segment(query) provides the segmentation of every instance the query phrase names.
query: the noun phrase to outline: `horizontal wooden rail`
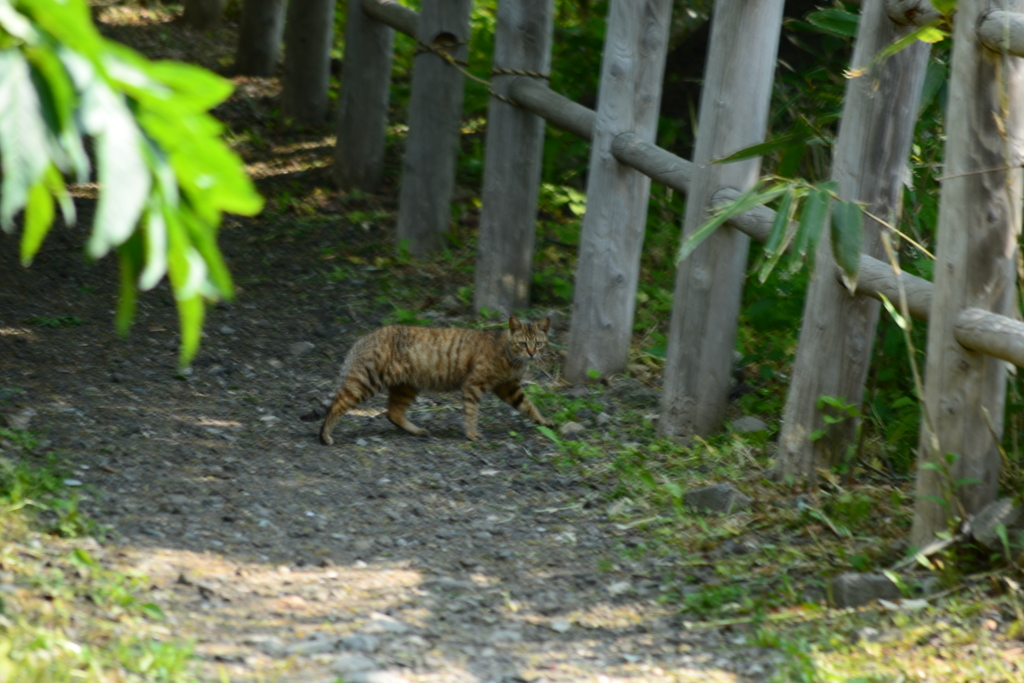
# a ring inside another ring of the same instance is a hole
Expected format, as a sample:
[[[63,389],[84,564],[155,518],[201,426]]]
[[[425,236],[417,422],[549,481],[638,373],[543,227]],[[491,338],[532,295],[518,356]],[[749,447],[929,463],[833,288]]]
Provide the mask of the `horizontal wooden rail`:
[[[1024,367],[1024,323],[973,307],[962,312],[958,318],[955,333],[958,342],[966,347]],[[518,77],[509,84],[509,94],[518,105],[536,114],[555,126],[587,140],[592,139],[596,116],[595,112],[551,90],[545,84],[528,77]],[[683,193],[688,192],[694,164],[641,139],[632,133],[622,133],[613,141],[612,152],[618,161],[643,173],[659,183]],[[930,281],[902,272],[898,280],[889,264],[862,253],[857,293],[880,299],[883,295],[897,306],[900,299],[900,282],[906,296],[909,313],[920,320],[928,320],[933,285]],[[392,0],[361,0],[366,15],[414,37],[419,14]],[[991,31],[996,48],[1005,42],[1009,26],[1011,51],[1024,44],[1024,18],[1012,13],[993,11],[982,22],[979,32]],[[732,218],[726,223],[760,242],[766,241],[775,219],[775,212],[768,207],[760,206]],[[899,23],[921,24],[939,16],[927,0],[889,0],[887,7],[890,18]],[[724,188],[715,193],[712,203],[716,205],[735,200],[741,194],[732,188]]]
[[[1008,361],[1018,366],[1024,367],[1024,322],[977,308],[968,308],[963,310],[957,318],[954,329],[954,336],[959,343],[969,349]]]
[[[415,38],[417,34],[419,19],[419,13],[402,5],[395,0],[362,0],[361,5],[366,15],[410,37]]]
[[[895,23],[901,25],[911,25],[920,26],[936,19],[941,16],[928,0],[886,0],[885,7],[888,17]]]
[[[1024,58],[1024,14],[1002,10],[992,9],[982,15],[976,29],[978,38],[988,49]],[[890,19],[897,24],[920,26],[941,17],[928,0],[886,0],[886,12]]]
[[[984,14],[977,28],[977,34],[982,43],[991,50],[1020,57],[1024,55],[1024,15],[1019,13],[1000,10],[992,10]]]

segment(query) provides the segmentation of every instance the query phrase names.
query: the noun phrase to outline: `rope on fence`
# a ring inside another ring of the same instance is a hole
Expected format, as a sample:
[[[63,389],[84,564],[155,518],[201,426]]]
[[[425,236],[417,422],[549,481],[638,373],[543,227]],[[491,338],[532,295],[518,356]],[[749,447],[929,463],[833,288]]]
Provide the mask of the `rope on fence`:
[[[487,87],[490,95],[512,106],[521,107],[518,103],[496,91],[491,82],[476,76],[468,71],[468,61],[457,59],[443,48],[464,44],[469,41],[463,40],[446,44],[442,47],[427,44],[416,38],[417,46],[414,54],[431,53],[438,55],[447,63],[463,73],[463,75]],[[513,69],[495,69],[490,70],[490,76],[501,75],[515,75],[543,79],[550,81],[550,75],[527,70]]]

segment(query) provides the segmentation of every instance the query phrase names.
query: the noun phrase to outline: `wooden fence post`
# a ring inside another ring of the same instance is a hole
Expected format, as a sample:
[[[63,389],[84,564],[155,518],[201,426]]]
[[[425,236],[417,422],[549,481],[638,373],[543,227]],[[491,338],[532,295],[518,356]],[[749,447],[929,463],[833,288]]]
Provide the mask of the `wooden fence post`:
[[[235,74],[265,77],[273,76],[280,54],[284,28],[285,0],[245,0],[242,7],[238,41],[235,60]]]
[[[855,441],[858,422],[852,419],[826,426],[816,405],[820,396],[840,397],[849,404],[861,405],[880,306],[878,301],[849,293],[837,278],[829,231],[826,225],[815,258],[815,270],[807,291],[797,352],[789,388],[775,468],[778,476],[814,481],[817,467],[830,467]],[[929,53],[928,44],[920,42],[875,65],[877,53],[909,30],[895,26],[886,13],[883,0],[867,0],[862,7],[856,43],[851,61],[851,72],[866,70],[862,75],[848,80],[831,178],[839,183],[839,198],[864,204],[867,212],[894,225],[899,215],[908,155],[918,114],[918,104]],[[863,252],[885,261],[878,222],[864,215]],[[828,428],[824,438],[811,442],[812,431]]]
[[[947,512],[936,500],[944,497],[953,510],[972,515],[994,499],[999,481],[1000,458],[998,446],[1001,439],[1008,363],[963,347],[955,338],[955,325],[966,307],[975,308],[1013,317],[1016,296],[1015,277],[1021,214],[1022,181],[1020,165],[1022,156],[1024,77],[1021,59],[996,53],[981,45],[977,33],[978,20],[990,9],[1022,10],[1020,0],[998,3],[987,0],[960,0],[956,10],[946,126],[945,164],[941,188],[934,287],[929,321],[924,406],[928,418],[923,421],[918,452],[917,498],[911,543],[919,547],[931,541],[935,532],[946,529]],[[958,456],[946,474],[922,466],[929,462],[944,466],[947,452]],[[965,478],[978,482],[955,486]]]
[[[612,0],[609,8],[598,101],[589,165],[586,212],[583,219],[566,362],[562,372],[572,382],[587,381],[590,369],[608,375],[624,371],[631,339],[639,272],[639,261],[646,223],[650,178],[618,162],[610,152],[614,139],[620,133],[632,132],[646,141],[653,141],[656,133],[672,5],[671,0]]]
[[[337,138],[334,154],[333,176],[337,186],[344,191],[355,189],[370,192],[376,191],[382,177],[390,85],[394,30],[386,25],[367,16],[360,0],[348,0],[345,40],[345,48],[337,124]]]
[[[710,198],[723,186],[745,191],[758,180],[760,159],[713,166],[709,162],[764,140],[784,4],[782,0],[719,0],[715,3],[694,155],[695,169],[688,198],[684,226],[684,237],[696,230],[706,219]],[[724,415],[730,383],[740,304],[750,238],[732,227],[721,226],[678,266],[658,432],[664,435],[707,434],[719,428]]]
[[[335,0],[290,0],[286,13],[284,74],[282,81],[281,110],[283,115],[303,125],[322,125],[327,117],[330,67],[330,51],[333,38],[333,23]]]
[[[422,48],[415,58],[409,112],[409,132],[406,143],[400,194],[400,206],[396,232],[400,247],[405,243],[412,255],[420,257],[441,250],[451,222],[451,206],[463,97],[463,74],[438,54]],[[468,52],[471,0],[423,0],[417,35],[418,42],[449,55],[456,60],[465,62]]]
[[[528,305],[536,229],[537,202],[543,154],[545,120],[528,111],[492,97],[488,109],[481,216],[475,273],[474,308],[478,312],[484,307],[508,314]],[[511,81],[519,76],[512,74],[500,74],[501,70],[522,70],[548,74],[552,41],[554,0],[502,0],[499,4],[491,81],[495,92],[507,97]]]

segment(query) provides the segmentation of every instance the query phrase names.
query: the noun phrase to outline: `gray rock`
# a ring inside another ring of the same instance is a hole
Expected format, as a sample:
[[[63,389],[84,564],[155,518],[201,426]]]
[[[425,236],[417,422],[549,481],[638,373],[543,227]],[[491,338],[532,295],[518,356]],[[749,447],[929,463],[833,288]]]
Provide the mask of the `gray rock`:
[[[751,499],[740,492],[731,484],[723,483],[690,489],[684,496],[684,503],[698,511],[707,512],[718,512],[729,514],[749,507]]]
[[[1001,524],[1006,528],[1011,544],[1014,535],[1010,531],[1021,528],[1024,523],[1024,511],[1020,506],[1014,505],[1012,498],[1001,498],[988,505],[971,520],[971,532],[974,539],[989,549],[999,551],[1003,550],[1003,545],[996,528]]]
[[[307,341],[293,342],[289,347],[289,352],[291,356],[296,357],[306,354],[312,351],[316,348],[315,344]]]
[[[550,629],[558,633],[565,633],[571,629],[571,622],[566,619],[554,619],[550,624]]]
[[[293,644],[287,647],[286,652],[289,656],[306,656],[316,654],[320,654],[334,651],[339,643],[339,639],[334,638],[326,634],[313,634],[311,637]]]
[[[225,325],[219,329],[221,334],[226,335],[231,335],[235,334],[235,329],[229,326]]]
[[[645,385],[637,379],[629,377],[621,380],[611,386],[608,393],[622,403],[633,408],[656,408],[660,407],[661,395],[659,391]]]
[[[883,574],[847,572],[835,577],[832,582],[832,593],[835,606],[840,608],[861,606],[876,600],[881,599],[893,601],[902,598],[901,593],[896,584]]]
[[[252,635],[245,638],[243,642],[258,649],[268,656],[275,658],[280,658],[286,656],[287,652],[287,648],[281,639],[275,636],[263,635]],[[179,583],[183,581],[180,577]]]
[[[449,294],[442,298],[439,305],[442,311],[449,314],[455,314],[461,311],[464,307],[463,303],[453,295]]]
[[[26,408],[17,413],[7,416],[7,424],[12,429],[24,431],[28,429],[32,418],[36,416],[37,412],[34,408]]]
[[[602,411],[596,416],[595,421],[598,427],[602,427],[606,426],[612,422],[612,417],[608,414]]]
[[[331,664],[331,670],[340,676],[344,676],[346,681],[352,681],[355,679],[349,677],[353,674],[370,670],[375,669],[376,663],[370,658],[362,654],[348,654],[337,657]]]
[[[408,625],[388,615],[381,613],[373,613],[369,622],[361,629],[361,633],[374,635],[381,634],[402,634],[411,630]]]
[[[487,640],[488,644],[511,643],[520,642],[522,639],[522,634],[520,631],[511,629],[503,629],[499,628],[494,631]]]
[[[760,419],[754,416],[743,416],[732,422],[731,429],[737,434],[748,434],[767,431],[768,427],[766,423]]]
[[[563,424],[559,430],[560,435],[569,439],[574,439],[582,435],[586,430],[584,426],[577,422],[571,421]]]
[[[372,653],[377,651],[380,646],[380,639],[376,636],[368,634],[356,634],[341,638],[339,642],[343,648],[359,652]]]
[[[408,679],[396,672],[385,670],[373,670],[357,672],[345,678],[345,683],[410,683]]]

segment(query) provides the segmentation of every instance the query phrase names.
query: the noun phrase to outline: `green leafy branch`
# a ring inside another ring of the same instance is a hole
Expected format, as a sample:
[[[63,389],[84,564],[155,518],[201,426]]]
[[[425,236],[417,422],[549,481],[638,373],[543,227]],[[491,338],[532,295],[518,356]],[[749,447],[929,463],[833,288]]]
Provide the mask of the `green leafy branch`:
[[[92,23],[86,0],[0,0],[0,145],[3,179],[0,189],[0,228],[12,234],[17,213],[25,210],[19,256],[25,265],[30,265],[55,218],[55,205],[59,205],[66,223],[74,224],[76,212],[63,178],[86,183],[94,174],[84,140],[91,137],[100,192],[86,254],[96,260],[115,249],[120,259],[121,293],[115,322],[119,333],[126,334],[134,315],[138,290],[150,290],[167,274],[177,302],[181,325],[181,365],[187,364],[197,351],[205,308],[204,298],[232,297],[232,280],[215,241],[223,212],[256,215],[263,205],[240,160],[219,137],[224,127],[207,112],[230,95],[232,83],[201,68],[169,61],[151,62],[129,48],[102,37]]]
[[[786,252],[790,253],[788,268],[792,272],[798,270],[814,252],[826,223],[830,217],[832,254],[840,268],[844,283],[851,291],[855,290],[859,268],[863,226],[863,208],[855,202],[842,200],[837,196],[838,182],[828,181],[812,184],[800,179],[794,180],[770,176],[752,189],[729,202],[718,205],[703,225],[686,237],[681,245],[678,260],[684,260],[717,228],[735,216],[778,199],[773,222],[765,244],[763,261],[758,271],[759,281],[764,282]]]

